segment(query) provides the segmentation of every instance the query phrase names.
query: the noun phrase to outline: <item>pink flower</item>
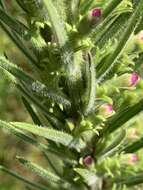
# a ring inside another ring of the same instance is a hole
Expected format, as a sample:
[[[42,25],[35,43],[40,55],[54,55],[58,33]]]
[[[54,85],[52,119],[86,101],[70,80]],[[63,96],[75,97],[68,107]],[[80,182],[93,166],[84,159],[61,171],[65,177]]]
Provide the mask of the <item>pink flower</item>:
[[[136,154],[132,154],[131,157],[131,161],[134,162],[138,161],[138,158]]]
[[[101,105],[99,109],[99,114],[106,118],[111,116],[114,112],[113,107],[111,104],[106,103],[102,105]]]
[[[132,73],[130,80],[130,82],[131,86],[132,86],[136,85],[140,78],[137,73],[133,72],[135,73]]]
[[[138,156],[135,154],[130,154],[130,156],[128,162],[128,163],[132,165],[133,164],[139,160]]]
[[[143,41],[143,31],[140,31],[137,35],[137,39],[140,41]]]
[[[131,87],[136,85],[140,79],[139,75],[135,72],[131,73],[126,73],[122,75],[117,78],[116,83],[117,86],[122,88],[122,87],[126,88],[127,87]]]
[[[91,13],[92,17],[100,17],[102,13],[101,9],[100,8],[97,8],[93,9]]]
[[[93,161],[94,161],[92,157],[89,155],[85,157],[84,156],[83,163],[88,166],[91,165],[92,165]]]

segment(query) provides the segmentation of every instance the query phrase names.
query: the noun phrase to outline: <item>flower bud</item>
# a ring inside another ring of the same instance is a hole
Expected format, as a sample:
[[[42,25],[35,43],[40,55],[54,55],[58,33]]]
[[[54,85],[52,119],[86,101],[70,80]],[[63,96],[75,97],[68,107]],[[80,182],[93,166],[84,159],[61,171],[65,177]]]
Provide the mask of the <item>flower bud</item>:
[[[96,8],[94,9],[93,9],[91,13],[92,15],[92,17],[100,17],[101,15],[101,9],[100,8]]]
[[[127,73],[122,75],[117,78],[115,82],[117,86],[122,88],[123,86],[123,88],[128,87],[132,87],[136,85],[140,79],[139,75],[137,73],[133,72],[134,73]]]
[[[138,132],[136,128],[132,128],[128,130],[128,134],[127,135],[128,139],[137,139],[138,137]]]
[[[79,30],[79,35],[84,36],[88,35],[93,28],[97,25],[101,17],[102,13],[101,9],[99,8],[95,8],[92,10],[86,15],[82,18],[77,27],[78,32]]]
[[[133,165],[134,164],[138,161],[139,161],[139,159],[137,155],[132,153],[127,153],[129,154],[123,154],[121,157],[121,163],[129,165]]]
[[[129,158],[128,163],[132,165],[133,164],[139,160],[137,155],[135,154],[130,154]]]
[[[139,47],[139,49],[140,47],[142,51],[143,49],[143,30],[139,32],[136,36],[136,43]]]
[[[104,104],[100,106],[99,111],[100,116],[101,115],[105,118],[107,118],[113,115],[114,113],[113,106],[110,104]]]
[[[91,166],[92,165],[94,161],[92,157],[89,155],[87,156],[85,156],[83,160],[83,163],[87,166]]]
[[[139,31],[141,32],[137,35],[138,39],[139,40],[143,42],[143,31]]]

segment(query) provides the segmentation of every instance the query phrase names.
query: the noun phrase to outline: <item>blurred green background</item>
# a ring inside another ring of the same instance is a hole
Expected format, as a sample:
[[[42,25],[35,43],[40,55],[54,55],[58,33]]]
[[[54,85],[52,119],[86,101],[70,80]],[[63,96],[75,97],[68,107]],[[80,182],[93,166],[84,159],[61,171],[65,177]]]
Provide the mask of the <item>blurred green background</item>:
[[[30,121],[28,114],[21,101],[21,99],[16,90],[15,87],[9,84],[2,72],[0,72],[0,118],[4,120],[11,121]],[[19,139],[5,131],[0,130],[0,164],[2,164],[8,167],[8,168],[13,169],[22,174],[22,173],[26,175],[27,176],[29,176],[27,172],[27,171],[22,170],[22,169],[16,161],[15,158],[16,155],[30,156],[38,158],[36,154],[36,150],[34,150],[33,147],[31,152],[31,147],[28,146],[19,140]],[[5,54],[5,55],[16,63],[22,65],[26,65],[26,61],[27,61],[17,48],[14,45],[0,27],[0,54]],[[25,186],[20,182],[11,177],[4,173],[0,173],[0,190],[24,190]],[[7,2],[8,8],[16,17],[19,13],[17,7],[18,6],[11,6],[11,1],[9,0]],[[32,175],[31,178],[32,180]]]

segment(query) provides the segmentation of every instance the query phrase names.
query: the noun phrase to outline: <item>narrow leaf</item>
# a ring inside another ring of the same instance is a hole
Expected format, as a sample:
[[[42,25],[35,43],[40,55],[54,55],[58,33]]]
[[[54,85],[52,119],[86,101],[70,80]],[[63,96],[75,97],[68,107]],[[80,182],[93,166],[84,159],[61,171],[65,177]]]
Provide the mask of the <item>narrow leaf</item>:
[[[138,22],[137,21],[139,20],[137,20],[141,13],[143,6],[143,0],[140,0],[130,19],[129,20],[128,25],[121,37],[118,44],[113,53],[109,56],[100,69],[97,73],[97,78],[99,78],[99,81],[102,81],[103,78],[105,78],[106,74],[109,73],[113,66],[114,66],[115,62],[120,55],[128,40],[130,36],[136,27]]]
[[[67,133],[52,129],[50,129],[43,127],[37,127],[31,124],[16,122],[11,122],[11,124],[18,128],[21,128],[19,129],[25,130],[34,134],[35,135],[37,135],[45,138],[54,142],[62,144],[62,145],[70,147],[70,148],[81,149],[85,147],[85,143],[80,139],[75,143],[74,137]]]
[[[120,179],[116,179],[115,182],[115,183],[119,184],[123,184],[121,185],[125,184],[127,186],[132,186],[137,185],[143,183],[143,172],[139,172],[137,173],[133,174],[135,175],[129,175],[125,177]]]
[[[126,135],[126,131],[125,130],[121,130],[121,131],[117,137],[116,136],[112,143],[108,145],[102,152],[98,154],[98,157],[100,157],[104,158],[109,156],[110,154],[110,157],[112,153],[112,156],[114,152],[115,153],[118,148],[121,144]]]
[[[22,96],[22,100],[25,106],[31,117],[33,121],[36,125],[41,125],[40,119],[38,117],[34,111],[32,107],[27,100],[23,97]]]
[[[49,183],[58,183],[59,185],[69,187],[70,185],[70,184],[62,179],[58,176],[43,168],[36,164],[24,159],[25,158],[19,157],[17,155],[17,158],[19,161],[21,163],[26,167],[30,169],[30,170],[38,175],[43,178],[49,181]]]
[[[106,4],[105,5],[103,13],[103,17],[105,18],[106,17],[118,6],[123,0],[110,0],[112,1],[108,1],[110,2]]]
[[[43,2],[43,0],[23,0],[25,1],[21,0],[17,0],[18,3],[23,9],[24,10],[29,14],[29,16],[33,17],[37,17],[35,18],[39,21],[43,21],[47,20],[48,17],[47,14],[46,8]]]
[[[85,182],[86,184],[87,182],[87,185],[91,186],[96,184],[97,185],[99,181],[99,177],[97,176],[95,172],[85,169],[80,168],[76,168],[74,169],[76,173],[77,173],[82,177]]]
[[[1,8],[0,9],[0,20],[2,21],[13,30],[18,34],[23,37],[27,34],[27,27],[23,24],[18,21],[14,20],[13,17],[12,17],[8,14]]]
[[[16,173],[11,170],[8,169],[3,166],[0,165],[0,170],[12,176],[21,181],[29,186],[33,187],[40,190],[48,190],[47,187],[44,186],[30,181],[31,180],[27,179]]]
[[[38,148],[43,152],[50,152],[58,156],[59,156],[59,158],[66,162],[70,164],[76,164],[76,160],[75,160],[71,157],[66,156],[62,153],[53,148],[52,147],[52,146],[47,145],[40,143],[34,138],[31,137],[26,134],[21,130],[16,128],[11,124],[4,121],[1,121],[0,119],[0,128],[3,128],[8,130],[8,131],[16,136],[22,140],[27,143],[29,143]]]
[[[124,147],[123,147],[122,151],[126,153],[133,153],[141,149],[142,147],[143,149],[143,137],[139,139],[134,142],[130,143]]]
[[[51,0],[43,0],[47,8],[49,17],[54,30],[56,35],[58,39],[59,45],[62,47],[66,45],[67,41],[67,36],[66,32],[65,27],[62,20],[60,20],[60,15],[59,17],[58,13]]]
[[[82,13],[83,15],[88,11],[89,11],[92,6],[94,2],[94,0],[87,0],[89,1],[85,0],[81,3],[80,8],[81,15]]]
[[[29,91],[37,93],[37,94],[50,99],[53,101],[54,101],[59,104],[62,104],[64,107],[69,108],[71,105],[70,101],[65,97],[61,95],[58,94],[52,90],[48,89],[45,85],[38,81],[35,81],[30,75],[25,72],[20,68],[15,65],[6,59],[4,57],[0,56],[0,67],[1,67],[12,74],[13,75],[18,79],[24,81],[26,84],[25,88],[28,88]]]
[[[15,32],[11,32],[9,28],[8,30],[8,28],[4,23],[0,21],[0,25],[2,28],[14,43],[21,51],[30,61],[32,64],[38,68],[40,68],[37,63],[37,60],[33,57],[35,56],[32,56],[30,51],[27,50],[27,48],[22,40]]]
[[[108,133],[110,133],[116,130],[128,121],[133,117],[135,116],[143,110],[143,100],[140,100],[139,102],[134,105],[131,106],[126,108],[123,110],[122,110],[114,115],[112,118],[107,121],[105,125],[106,125],[107,128],[104,131],[103,129],[103,134],[107,132]]]

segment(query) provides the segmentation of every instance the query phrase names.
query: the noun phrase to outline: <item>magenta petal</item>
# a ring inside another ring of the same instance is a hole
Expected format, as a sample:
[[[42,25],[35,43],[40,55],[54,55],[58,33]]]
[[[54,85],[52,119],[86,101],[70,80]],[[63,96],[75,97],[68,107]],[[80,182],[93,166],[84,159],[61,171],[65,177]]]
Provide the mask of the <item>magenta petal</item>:
[[[113,112],[113,106],[111,104],[107,104],[106,107],[108,112],[111,112],[109,113]]]
[[[138,81],[139,79],[139,77],[137,73],[133,73],[131,76],[131,86],[135,85]]]
[[[92,10],[92,17],[100,17],[101,15],[101,9],[100,8],[96,8]]]
[[[93,162],[93,158],[89,155],[90,156],[86,156],[83,160],[84,164],[87,165],[91,165]]]
[[[131,161],[135,162],[138,161],[138,158],[136,154],[132,154],[131,157]]]

